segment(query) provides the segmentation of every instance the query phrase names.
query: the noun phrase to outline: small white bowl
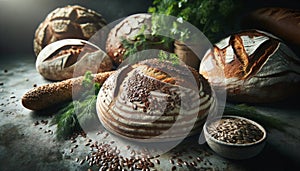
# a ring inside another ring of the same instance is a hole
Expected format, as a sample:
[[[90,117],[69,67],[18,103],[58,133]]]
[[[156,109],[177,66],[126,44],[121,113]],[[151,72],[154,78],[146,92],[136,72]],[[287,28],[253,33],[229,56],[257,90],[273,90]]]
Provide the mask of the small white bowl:
[[[215,118],[206,122],[204,125],[204,133],[206,141],[210,148],[214,151],[221,156],[226,158],[239,160],[246,159],[250,158],[255,156],[261,152],[265,145],[267,134],[265,130],[262,126],[255,122],[249,119],[237,116],[228,115],[224,115],[224,116]],[[209,134],[207,128],[210,124],[222,118],[235,118],[248,121],[249,122],[258,127],[263,133],[263,135],[261,139],[252,143],[242,144],[229,143],[222,141],[216,139]]]

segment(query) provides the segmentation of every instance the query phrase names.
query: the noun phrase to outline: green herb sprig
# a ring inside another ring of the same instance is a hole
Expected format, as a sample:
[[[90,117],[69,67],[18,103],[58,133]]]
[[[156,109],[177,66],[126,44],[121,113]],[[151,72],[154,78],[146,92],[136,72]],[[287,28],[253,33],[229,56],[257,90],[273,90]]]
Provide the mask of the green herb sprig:
[[[130,56],[132,57],[133,56],[139,51],[149,49],[152,47],[156,46],[160,46],[163,48],[168,49],[172,46],[173,42],[173,40],[169,38],[162,36],[153,34],[151,30],[150,36],[149,33],[146,33],[147,27],[147,25],[142,25],[142,26],[136,35],[134,36],[133,41],[125,39],[122,39],[121,41],[123,46],[126,50],[124,54],[123,60],[124,60]]]
[[[88,122],[95,119],[97,117],[96,112],[96,103],[97,95],[101,87],[102,86],[98,83],[94,83],[93,81],[93,77],[91,72],[86,72],[84,76],[84,78],[82,82],[82,86],[86,89],[85,90],[82,94],[81,98],[78,99],[68,103],[57,113],[51,122],[52,125],[57,124],[57,126],[56,135],[59,140],[67,139],[69,138],[76,133],[82,132],[83,131],[80,125]]]
[[[192,24],[203,32],[210,41],[214,43],[224,36],[228,31],[233,29],[237,27],[236,23],[237,14],[239,10],[242,5],[241,1],[235,0],[154,0],[152,5],[147,11],[154,14],[160,14],[169,15],[173,16],[178,17],[179,21],[185,20]],[[173,26],[173,28],[169,28],[169,25],[163,26],[164,21],[158,21],[163,18],[157,18],[151,23],[155,26],[158,22],[160,24],[158,27],[154,28],[160,30],[168,30],[174,34],[175,33],[179,35],[183,40],[189,38],[189,31],[183,28],[180,28],[180,22],[176,22]]]
[[[158,57],[161,63],[162,62],[163,62],[167,60],[168,61],[172,62],[173,65],[178,65],[180,62],[180,60],[178,56],[177,55],[173,53],[169,53],[169,55],[167,52],[160,50],[158,56]]]

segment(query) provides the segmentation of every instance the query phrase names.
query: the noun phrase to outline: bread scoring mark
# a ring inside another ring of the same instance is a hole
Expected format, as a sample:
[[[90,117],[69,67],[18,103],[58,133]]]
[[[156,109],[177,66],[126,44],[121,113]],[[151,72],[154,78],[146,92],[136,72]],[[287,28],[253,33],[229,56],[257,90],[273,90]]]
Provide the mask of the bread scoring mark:
[[[223,49],[229,46],[230,44],[229,43],[230,37],[228,37],[215,44],[215,46],[219,48],[219,49]]]
[[[225,57],[225,63],[227,64],[233,62],[235,58],[235,54],[233,49],[232,46],[228,46],[230,47],[227,47],[226,51],[225,54],[226,52]]]
[[[232,47],[237,59],[239,60],[242,65],[242,69],[245,73],[246,71],[246,69],[249,64],[248,56],[245,50],[242,39],[241,38],[239,35],[232,35],[230,39],[230,43]]]
[[[247,36],[241,36],[241,40],[242,39],[245,50],[248,56],[251,56],[262,43],[268,40],[269,40],[269,38],[265,36],[255,36],[251,37]]]

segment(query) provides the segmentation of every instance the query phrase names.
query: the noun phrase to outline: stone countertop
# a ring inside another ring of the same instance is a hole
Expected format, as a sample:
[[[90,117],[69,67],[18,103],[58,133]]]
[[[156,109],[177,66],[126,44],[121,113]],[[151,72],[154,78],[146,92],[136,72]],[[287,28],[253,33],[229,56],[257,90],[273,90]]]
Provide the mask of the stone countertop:
[[[88,162],[80,162],[85,156],[90,154],[92,149],[87,146],[89,137],[79,136],[74,140],[58,141],[55,136],[56,125],[49,124],[55,112],[50,110],[45,113],[34,112],[26,109],[22,106],[21,101],[22,95],[35,86],[39,86],[48,82],[41,77],[35,69],[35,57],[27,55],[7,55],[4,60],[2,55],[0,66],[0,170],[88,170],[89,168],[93,170],[100,170],[97,166],[89,167]],[[156,166],[151,169],[164,170],[169,170],[173,169],[182,170],[288,170],[299,170],[300,166],[298,161],[300,157],[300,111],[299,101],[293,100],[284,103],[260,106],[255,106],[259,111],[265,115],[274,117],[290,124],[284,132],[275,129],[267,128],[268,133],[267,144],[262,152],[256,157],[246,160],[230,160],[220,157],[209,149],[208,144],[200,145],[197,142],[198,137],[193,137],[189,138],[170,151],[156,158],[151,160]],[[113,142],[116,138],[104,129],[99,136],[98,143],[109,144],[113,147],[116,146],[121,148],[124,144],[117,142]],[[191,164],[180,166],[175,164],[179,158],[188,163],[196,162],[192,168]],[[160,164],[155,163],[156,159],[160,160]],[[173,165],[171,159],[175,162]],[[75,161],[77,157],[79,161]]]

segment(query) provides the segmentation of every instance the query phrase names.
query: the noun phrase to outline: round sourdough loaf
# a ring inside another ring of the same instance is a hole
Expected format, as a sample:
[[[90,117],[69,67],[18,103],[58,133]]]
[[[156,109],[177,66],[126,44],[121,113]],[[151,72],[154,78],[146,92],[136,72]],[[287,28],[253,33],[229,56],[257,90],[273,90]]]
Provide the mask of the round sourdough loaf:
[[[232,35],[215,44],[213,50],[207,52],[200,65],[200,72],[204,77],[208,79],[211,85],[225,87],[227,92],[228,100],[240,102],[262,103],[278,101],[300,92],[300,58],[293,53],[287,46],[274,36],[264,32],[256,30],[247,30]]]
[[[65,7],[58,8],[49,13],[45,19],[38,27],[35,33],[34,44],[34,51],[37,56],[42,49],[47,45],[58,40],[70,38],[82,39],[87,40],[91,38],[99,29],[106,25],[105,19],[98,13],[92,10],[76,5],[69,5]]]
[[[127,67],[120,68],[105,81],[99,92],[96,105],[98,116],[103,125],[106,129],[119,136],[136,141],[145,142],[159,142],[184,139],[186,136],[201,132],[203,124],[208,114],[210,107],[214,105],[215,100],[210,86],[206,79],[199,74],[195,69],[188,68],[183,65],[175,65],[168,61],[161,62],[159,59],[148,59]]]

